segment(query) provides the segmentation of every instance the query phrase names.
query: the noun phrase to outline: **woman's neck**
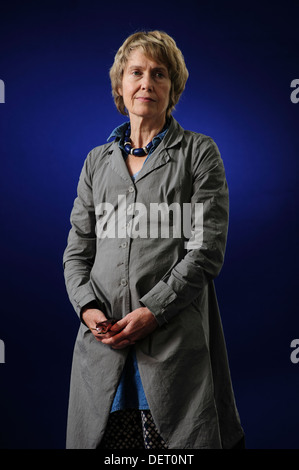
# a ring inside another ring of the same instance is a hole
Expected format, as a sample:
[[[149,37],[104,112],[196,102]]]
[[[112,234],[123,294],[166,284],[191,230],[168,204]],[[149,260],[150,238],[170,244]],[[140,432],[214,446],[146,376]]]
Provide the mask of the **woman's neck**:
[[[137,148],[141,148],[147,145],[163,128],[165,124],[166,120],[165,115],[160,119],[153,120],[137,119],[130,116],[130,120],[131,130],[130,138],[132,145],[132,147]]]

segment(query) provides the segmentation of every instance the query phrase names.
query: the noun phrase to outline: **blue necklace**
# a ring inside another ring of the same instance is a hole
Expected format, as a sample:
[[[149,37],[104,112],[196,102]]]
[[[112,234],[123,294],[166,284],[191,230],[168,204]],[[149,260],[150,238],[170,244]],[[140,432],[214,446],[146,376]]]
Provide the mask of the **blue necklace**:
[[[153,145],[153,141],[149,142],[145,147],[141,148],[132,148],[131,142],[130,139],[130,133],[131,129],[130,128],[130,124],[129,124],[127,129],[125,132],[125,140],[124,145],[125,151],[129,154],[139,157],[141,157],[147,155]]]

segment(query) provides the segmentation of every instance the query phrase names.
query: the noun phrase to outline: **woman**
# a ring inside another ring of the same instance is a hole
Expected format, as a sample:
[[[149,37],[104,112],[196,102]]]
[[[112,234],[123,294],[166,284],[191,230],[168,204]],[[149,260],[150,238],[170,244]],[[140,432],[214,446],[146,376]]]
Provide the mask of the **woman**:
[[[226,241],[228,217],[228,192],[223,164],[216,145],[209,137],[182,129],[171,114],[184,89],[188,74],[183,57],[174,40],[163,31],[137,32],[127,38],[117,53],[110,74],[114,99],[118,110],[130,119],[111,134],[113,141],[92,150],[85,160],[71,217],[72,226],[64,256],[65,279],[69,297],[81,320],[73,360],[68,422],[67,448],[233,448],[243,437],[232,389],[226,351],[213,281],[220,271],[223,261]],[[104,331],[100,323],[113,318],[115,323]]]

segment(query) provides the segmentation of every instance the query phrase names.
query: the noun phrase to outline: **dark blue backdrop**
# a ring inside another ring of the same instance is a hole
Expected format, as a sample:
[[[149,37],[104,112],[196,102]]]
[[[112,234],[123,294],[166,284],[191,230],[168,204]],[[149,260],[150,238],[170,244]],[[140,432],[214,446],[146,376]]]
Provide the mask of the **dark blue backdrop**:
[[[66,296],[62,267],[62,256],[69,227],[69,217],[83,160],[91,148],[105,142],[112,129],[124,120],[113,105],[108,72],[116,51],[126,37],[137,29],[163,29],[175,38],[185,57],[190,74],[186,89],[174,115],[183,127],[211,135],[219,145],[225,165],[230,189],[231,208],[230,227],[225,265],[216,283],[228,348],[235,393],[249,448],[299,448],[298,428],[299,412],[298,395],[299,365],[290,361],[291,340],[299,337],[299,325],[297,309],[298,285],[297,165],[299,145],[298,130],[299,105],[290,101],[290,82],[299,76],[298,2],[285,0],[278,5],[273,2],[219,2],[213,1],[155,2],[104,2],[88,0],[45,1],[2,1],[0,5],[0,77],[5,83],[5,104],[0,104],[1,212],[1,303],[0,338],[5,344],[5,364],[0,364],[0,448],[64,448],[66,419],[72,351],[79,322]]]

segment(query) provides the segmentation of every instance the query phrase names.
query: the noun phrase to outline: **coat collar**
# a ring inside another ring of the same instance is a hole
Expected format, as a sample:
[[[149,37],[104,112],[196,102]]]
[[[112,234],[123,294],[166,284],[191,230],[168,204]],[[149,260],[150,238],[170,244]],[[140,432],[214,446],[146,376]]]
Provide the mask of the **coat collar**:
[[[138,181],[157,168],[167,163],[170,159],[167,149],[175,146],[182,140],[184,132],[183,128],[179,124],[172,116],[171,118],[169,128],[164,138],[156,150],[140,171],[135,181],[137,183]],[[112,144],[110,148],[110,159],[109,159],[111,167],[121,178],[132,184],[132,180],[130,176],[120,149],[118,143],[118,138]]]
[[[170,148],[178,144],[182,139],[184,134],[184,130],[176,120],[172,117],[171,118],[169,128],[169,129],[163,140],[161,145],[165,148]]]

